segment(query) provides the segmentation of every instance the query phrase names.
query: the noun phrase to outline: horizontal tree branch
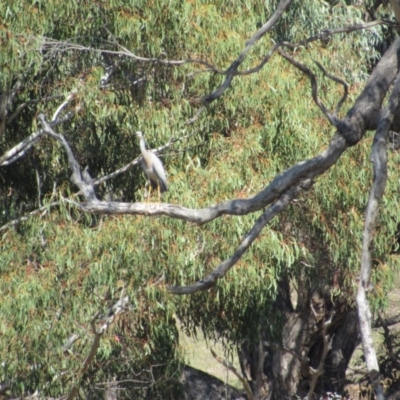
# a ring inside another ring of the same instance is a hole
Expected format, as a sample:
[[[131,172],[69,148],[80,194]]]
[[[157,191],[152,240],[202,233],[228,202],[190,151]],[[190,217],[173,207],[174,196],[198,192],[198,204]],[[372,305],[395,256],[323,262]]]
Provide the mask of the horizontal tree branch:
[[[226,260],[203,280],[191,286],[169,288],[172,292],[181,294],[192,293],[199,290],[207,290],[236,263],[262,230],[266,223],[285,208],[301,189],[301,182],[310,182],[333,166],[348,147],[356,143],[363,137],[372,109],[380,109],[385,95],[396,75],[400,42],[397,38],[382,58],[371,75],[364,89],[344,120],[340,121],[338,129],[327,149],[319,155],[309,160],[301,162],[275,177],[273,181],[262,191],[250,199],[236,199],[198,210],[190,209],[180,206],[168,204],[154,204],[107,202],[99,201],[89,195],[84,196],[89,201],[79,203],[67,200],[83,211],[104,214],[123,214],[164,215],[200,224],[210,221],[224,214],[242,215],[257,211],[275,202],[257,221],[253,228],[241,243],[233,256]],[[81,183],[81,188],[94,187],[81,179],[79,166],[74,158],[68,145],[63,137],[47,129],[48,133],[62,142],[67,153],[71,168],[77,184]]]
[[[284,209],[301,189],[301,182],[310,182],[333,166],[348,147],[357,143],[363,136],[367,127],[371,125],[371,116],[375,110],[381,110],[382,102],[391,84],[396,77],[399,60],[400,39],[396,39],[377,65],[371,75],[364,89],[344,119],[339,122],[337,131],[327,149],[314,158],[299,163],[278,175],[274,179],[266,188],[253,197],[246,199],[236,199],[198,210],[190,209],[180,206],[168,204],[156,204],[105,202],[99,201],[90,193],[93,189],[93,181],[85,182],[82,178],[79,165],[74,158],[68,144],[62,136],[57,134],[46,124],[43,116],[40,117],[48,134],[54,137],[62,143],[68,156],[70,166],[73,171],[72,181],[82,190],[89,190],[84,195],[87,201],[82,203],[66,200],[83,211],[104,214],[123,214],[164,215],[200,224],[210,221],[224,214],[237,215],[242,215],[258,211],[275,202],[259,219],[240,245],[232,257],[225,261],[203,280],[194,285],[181,288],[169,288],[175,293],[192,293],[198,290],[205,290],[210,287],[232,267],[240,258],[268,221]]]

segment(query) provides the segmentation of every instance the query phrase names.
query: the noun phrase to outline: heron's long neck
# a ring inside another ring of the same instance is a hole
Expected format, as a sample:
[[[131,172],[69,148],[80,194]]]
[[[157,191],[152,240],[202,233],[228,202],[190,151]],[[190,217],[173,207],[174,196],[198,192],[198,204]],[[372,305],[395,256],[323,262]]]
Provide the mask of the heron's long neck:
[[[143,137],[141,137],[140,140],[140,148],[143,155],[146,151],[145,141]]]

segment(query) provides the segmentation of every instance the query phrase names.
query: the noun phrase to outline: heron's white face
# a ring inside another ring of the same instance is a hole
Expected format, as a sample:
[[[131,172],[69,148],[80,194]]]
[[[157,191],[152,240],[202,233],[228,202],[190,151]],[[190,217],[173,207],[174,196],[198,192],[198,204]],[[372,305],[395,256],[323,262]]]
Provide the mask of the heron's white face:
[[[143,133],[141,131],[137,131],[136,133],[137,137],[142,138],[143,137]]]

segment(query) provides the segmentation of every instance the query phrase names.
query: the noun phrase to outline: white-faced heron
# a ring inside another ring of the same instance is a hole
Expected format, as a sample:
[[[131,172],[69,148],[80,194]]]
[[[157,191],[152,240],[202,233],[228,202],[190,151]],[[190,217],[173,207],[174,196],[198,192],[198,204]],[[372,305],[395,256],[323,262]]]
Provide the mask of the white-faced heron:
[[[142,132],[139,131],[135,133],[140,139],[140,149],[143,157],[141,161],[141,165],[146,176],[150,182],[151,185],[150,188],[158,188],[159,201],[160,199],[160,193],[164,192],[168,190],[168,185],[164,167],[161,161],[157,155],[150,151],[146,150],[145,140]]]

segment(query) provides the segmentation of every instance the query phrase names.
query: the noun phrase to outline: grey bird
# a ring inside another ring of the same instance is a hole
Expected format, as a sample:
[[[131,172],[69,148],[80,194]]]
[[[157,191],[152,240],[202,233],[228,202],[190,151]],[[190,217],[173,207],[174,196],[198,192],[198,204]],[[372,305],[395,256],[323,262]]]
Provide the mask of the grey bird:
[[[141,161],[141,165],[143,170],[151,185],[151,188],[158,188],[158,193],[159,199],[160,201],[160,192],[162,193],[168,190],[168,185],[166,176],[163,164],[157,155],[150,151],[146,150],[145,140],[142,132],[139,131],[135,133],[140,139],[140,149],[143,157]]]

